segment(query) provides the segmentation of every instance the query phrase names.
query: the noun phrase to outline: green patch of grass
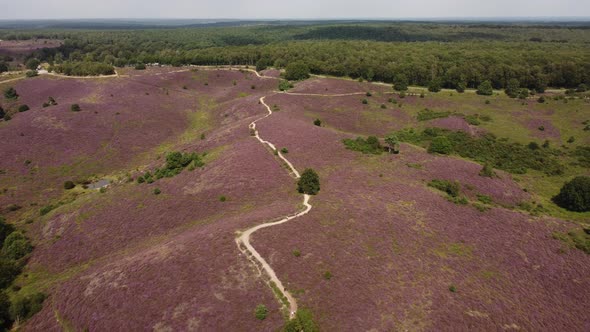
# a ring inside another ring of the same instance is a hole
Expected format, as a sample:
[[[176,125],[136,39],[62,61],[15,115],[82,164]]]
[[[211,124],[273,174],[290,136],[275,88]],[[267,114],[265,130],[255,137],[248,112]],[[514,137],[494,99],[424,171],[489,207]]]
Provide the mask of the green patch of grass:
[[[459,182],[455,181],[442,180],[436,179],[434,179],[428,183],[428,187],[429,186],[444,192],[450,196],[453,197],[458,197],[461,192],[461,186]]]
[[[572,230],[566,233],[562,233],[558,232],[553,233],[553,238],[560,240],[565,243],[568,247],[575,248],[583,251],[587,254],[590,254],[590,228],[583,229]]]
[[[437,112],[426,108],[418,112],[417,119],[419,121],[426,121],[435,119],[440,118],[445,118],[451,115],[453,113],[449,111],[443,111]]]
[[[473,247],[460,242],[456,242],[450,243],[440,245],[434,252],[438,256],[443,258],[454,257],[472,258]]]
[[[271,282],[270,280],[269,284],[275,295],[285,307],[289,307],[289,302],[286,296],[285,297],[283,293],[272,280]]]
[[[359,137],[355,139],[344,139],[343,142],[347,149],[361,152],[364,154],[380,154],[383,152],[383,148],[379,142],[379,140],[374,136],[370,136],[366,139]]]

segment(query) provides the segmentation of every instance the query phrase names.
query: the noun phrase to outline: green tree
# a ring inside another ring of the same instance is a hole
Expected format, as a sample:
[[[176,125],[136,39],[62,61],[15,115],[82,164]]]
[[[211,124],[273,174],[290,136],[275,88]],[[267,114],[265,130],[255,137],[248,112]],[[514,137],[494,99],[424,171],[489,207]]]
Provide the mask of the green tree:
[[[303,80],[309,78],[310,69],[309,68],[304,62],[298,61],[297,62],[293,62],[288,64],[285,70],[285,78],[288,80]]]
[[[13,232],[7,236],[3,244],[2,253],[5,257],[10,259],[17,260],[23,257],[32,251],[33,249],[28,240],[21,232]]]
[[[432,139],[432,140],[428,148],[428,152],[430,153],[449,154],[452,152],[453,148],[450,140],[445,136],[437,136]]]
[[[0,289],[3,289],[9,286],[16,277],[17,277],[21,270],[20,267],[16,261],[1,257],[0,258]]]
[[[483,82],[478,86],[477,93],[479,95],[491,96],[493,93],[493,89],[490,81],[488,80],[487,80]]]
[[[489,163],[485,163],[482,169],[479,174],[480,176],[485,177],[494,177],[495,175],[493,168]]]
[[[590,177],[586,176],[578,176],[568,182],[561,188],[560,193],[553,198],[554,202],[560,206],[570,211],[583,212],[590,211]]]
[[[460,82],[457,84],[456,91],[459,93],[463,93],[466,89],[466,83],[464,82]]]
[[[397,74],[394,80],[394,89],[397,91],[404,91],[408,90],[409,81],[408,80],[407,76],[404,74]]]
[[[27,69],[32,70],[36,70],[40,64],[40,62],[39,60],[35,58],[28,59],[25,65]]]
[[[0,246],[1,248],[7,236],[13,232],[15,231],[14,227],[10,224],[6,223],[6,221],[4,217],[0,216]]]
[[[18,99],[19,96],[15,89],[12,87],[10,87],[4,90],[4,97],[9,100],[13,100]]]
[[[307,168],[301,175],[301,177],[298,182],[298,192],[311,195],[316,195],[320,190],[320,185],[319,176],[312,168]]]
[[[388,147],[388,151],[391,153],[395,153],[395,154],[399,153],[399,141],[398,137],[394,134],[391,134],[386,137],[385,138],[384,140]]]
[[[442,82],[440,78],[436,78],[432,80],[431,80],[428,85],[428,91],[436,93],[436,92],[440,92],[442,87]]]
[[[520,83],[516,78],[515,80],[514,78],[509,80],[505,89],[505,93],[510,97],[512,98],[516,98],[518,95],[520,87]]]
[[[11,304],[8,296],[2,291],[0,291],[0,331],[9,331],[12,321],[10,314],[10,306]]]

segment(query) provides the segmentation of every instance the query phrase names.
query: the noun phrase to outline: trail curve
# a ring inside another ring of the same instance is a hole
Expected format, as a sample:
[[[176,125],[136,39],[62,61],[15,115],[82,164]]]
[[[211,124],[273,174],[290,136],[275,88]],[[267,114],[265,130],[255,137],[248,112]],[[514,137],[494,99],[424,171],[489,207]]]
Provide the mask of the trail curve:
[[[294,318],[297,308],[297,302],[290,292],[286,289],[272,268],[250,243],[250,236],[255,232],[261,229],[270,227],[282,224],[306,214],[311,210],[312,206],[309,202],[311,195],[304,194],[303,203],[304,209],[297,213],[285,217],[277,221],[260,224],[254,227],[248,229],[240,234],[236,239],[237,245],[241,252],[247,256],[255,264],[258,269],[262,268],[270,278],[269,283],[271,282],[275,284],[278,291],[287,299],[289,308],[289,315],[291,319]],[[260,103],[265,106],[268,112],[267,114],[253,121],[249,126],[250,130],[254,132],[254,136],[262,144],[270,147],[289,168],[292,176],[297,179],[300,178],[300,174],[289,160],[286,159],[282,153],[278,150],[274,144],[261,138],[256,127],[256,123],[268,117],[273,113],[270,107],[264,101],[265,97],[260,97]],[[273,291],[276,289],[273,286]]]

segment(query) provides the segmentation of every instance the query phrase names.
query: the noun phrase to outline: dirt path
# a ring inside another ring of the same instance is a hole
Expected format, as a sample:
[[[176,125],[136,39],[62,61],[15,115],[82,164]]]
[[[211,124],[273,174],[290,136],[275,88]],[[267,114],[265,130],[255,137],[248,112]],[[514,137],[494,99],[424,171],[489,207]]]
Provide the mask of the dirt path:
[[[305,193],[303,201],[304,209],[298,213],[285,217],[280,220],[273,222],[264,223],[251,228],[243,232],[236,238],[236,242],[241,252],[245,255],[256,265],[258,269],[262,268],[270,278],[269,282],[275,283],[277,289],[283,297],[287,299],[290,314],[290,318],[293,318],[297,310],[297,302],[290,292],[288,292],[272,268],[250,243],[250,236],[255,232],[261,229],[274,226],[279,225],[306,214],[311,210],[312,206],[309,204],[310,196]],[[261,104],[265,106],[268,112],[266,115],[252,122],[249,126],[250,130],[254,131],[254,135],[260,143],[269,147],[278,154],[278,155],[289,168],[292,175],[296,178],[300,178],[300,174],[288,159],[287,160],[281,152],[277,150],[276,146],[270,142],[261,138],[256,128],[256,122],[260,121],[268,117],[272,114],[272,110],[264,101],[265,97],[260,97]]]

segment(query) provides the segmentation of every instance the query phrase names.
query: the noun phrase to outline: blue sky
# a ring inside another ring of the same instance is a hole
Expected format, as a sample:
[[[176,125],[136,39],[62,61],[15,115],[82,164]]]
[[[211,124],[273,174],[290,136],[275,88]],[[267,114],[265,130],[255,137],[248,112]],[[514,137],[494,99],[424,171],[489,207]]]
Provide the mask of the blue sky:
[[[590,0],[471,0],[408,0],[404,1],[392,0],[294,0],[290,1],[270,0],[245,1],[241,0],[219,0],[213,1],[191,0],[56,0],[0,0],[0,19],[89,18],[286,18],[290,19],[303,18],[434,18],[457,17],[537,17],[590,16]]]

